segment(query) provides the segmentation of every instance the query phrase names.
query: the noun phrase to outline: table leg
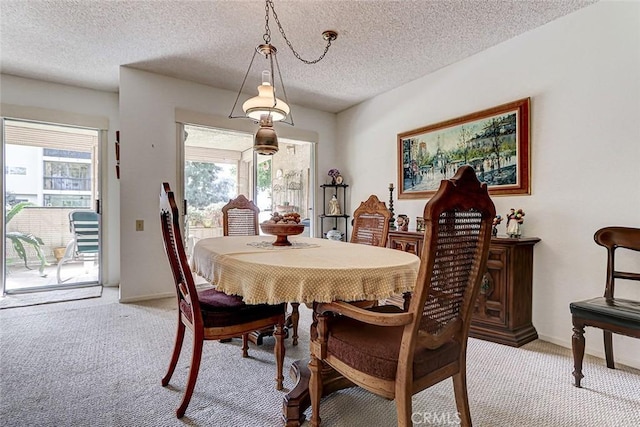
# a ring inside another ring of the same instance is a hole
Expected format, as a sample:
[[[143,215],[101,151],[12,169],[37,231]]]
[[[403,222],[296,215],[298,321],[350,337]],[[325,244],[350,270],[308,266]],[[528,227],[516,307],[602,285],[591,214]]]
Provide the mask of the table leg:
[[[290,371],[290,377],[294,380],[296,384],[292,390],[283,398],[283,411],[282,418],[284,427],[298,427],[304,422],[305,418],[304,412],[310,405],[310,399],[308,387],[310,378],[310,372],[308,366],[309,359],[294,361]],[[344,377],[328,365],[324,364],[322,371],[323,385],[322,398],[336,391],[354,386],[356,385]]]
[[[286,315],[285,326],[288,329],[285,333],[285,339],[289,336],[288,330],[292,329],[292,345],[297,346],[298,344],[298,326],[300,314],[299,313],[299,303],[291,303],[292,308],[292,312]],[[273,327],[268,328],[250,333],[248,337],[250,341],[256,345],[262,345],[264,336],[273,336]],[[231,339],[227,340],[231,342]]]

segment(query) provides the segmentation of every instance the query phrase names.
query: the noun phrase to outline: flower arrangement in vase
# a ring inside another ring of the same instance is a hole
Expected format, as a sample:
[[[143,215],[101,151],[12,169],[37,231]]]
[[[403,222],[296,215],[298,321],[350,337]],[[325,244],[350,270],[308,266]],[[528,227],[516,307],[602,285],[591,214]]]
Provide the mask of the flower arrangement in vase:
[[[329,175],[332,179],[331,184],[334,185],[336,184],[339,179],[340,183],[342,182],[340,172],[338,169],[333,168],[328,171],[328,177]]]

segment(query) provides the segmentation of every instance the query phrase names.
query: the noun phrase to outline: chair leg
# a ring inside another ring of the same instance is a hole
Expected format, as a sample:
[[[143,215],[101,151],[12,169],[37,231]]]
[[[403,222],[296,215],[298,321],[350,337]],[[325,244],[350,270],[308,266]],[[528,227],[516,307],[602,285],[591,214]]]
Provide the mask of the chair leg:
[[[200,365],[204,338],[202,332],[198,333],[194,333],[193,344],[193,350],[191,366],[190,367],[188,381],[182,401],[176,412],[177,418],[182,418],[191,399],[196,383]]]
[[[247,358],[248,356],[248,334],[243,334],[242,337],[242,356],[243,358]]]
[[[396,394],[395,398],[397,417],[397,423],[398,427],[409,427],[413,426],[411,415],[412,415],[412,397],[411,393],[406,390],[399,390],[396,386]]]
[[[283,390],[283,368],[285,352],[284,341],[284,327],[283,323],[278,323],[275,328],[274,334],[275,338],[274,354],[275,356],[277,369],[276,378],[276,390]]]
[[[457,409],[461,427],[471,427],[472,425],[469,406],[466,377],[466,366],[462,366],[459,373],[452,376]]]
[[[581,379],[584,377],[582,373],[582,367],[585,349],[584,326],[581,322],[574,318],[573,321],[572,349],[574,362],[574,368],[573,375],[575,379],[574,386],[581,388]]]
[[[75,239],[72,239],[67,245],[65,249],[65,253],[58,263],[57,268],[57,283],[60,284],[68,280],[69,279],[62,280],[61,275],[61,269],[64,264],[68,261],[73,260],[73,254],[75,246]]]
[[[316,356],[312,354],[308,365],[310,370],[309,391],[312,411],[311,412],[311,418],[310,423],[312,427],[320,427],[321,422],[320,413],[320,403],[323,387],[321,368],[322,368],[322,363]]]
[[[169,367],[166,373],[161,382],[163,386],[167,386],[173,374],[178,361],[180,355],[184,337],[185,331],[185,325],[178,318],[178,324],[174,348],[170,362]]]
[[[615,369],[614,357],[613,352],[612,335],[612,331],[603,330],[605,355],[607,367],[611,369]]]

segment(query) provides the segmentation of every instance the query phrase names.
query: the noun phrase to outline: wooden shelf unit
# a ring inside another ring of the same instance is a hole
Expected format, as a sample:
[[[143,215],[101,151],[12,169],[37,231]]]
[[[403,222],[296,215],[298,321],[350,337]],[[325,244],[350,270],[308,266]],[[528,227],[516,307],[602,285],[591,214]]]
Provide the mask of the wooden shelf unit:
[[[533,247],[541,239],[533,237],[512,238],[504,237],[492,237],[486,271],[483,277],[480,293],[475,305],[469,336],[515,347],[519,347],[539,337],[532,323],[532,287],[533,265]],[[420,256],[423,245],[423,232],[414,232],[390,231],[388,235],[388,246],[393,249],[402,250]],[[391,298],[388,302],[402,307],[403,298]]]
[[[336,229],[343,233],[342,238],[343,241],[347,241],[348,227],[349,223],[348,222],[349,215],[344,214],[338,215],[330,215],[326,213],[327,203],[327,189],[329,189],[329,200],[334,194],[341,204],[340,208],[343,213],[346,212],[346,192],[347,184],[341,183],[343,184],[324,184],[320,186],[323,190],[323,213],[319,215],[321,230],[321,237],[326,239],[326,233],[332,229]],[[329,220],[329,227],[325,233],[325,220]],[[344,220],[344,224],[340,224],[339,220]]]

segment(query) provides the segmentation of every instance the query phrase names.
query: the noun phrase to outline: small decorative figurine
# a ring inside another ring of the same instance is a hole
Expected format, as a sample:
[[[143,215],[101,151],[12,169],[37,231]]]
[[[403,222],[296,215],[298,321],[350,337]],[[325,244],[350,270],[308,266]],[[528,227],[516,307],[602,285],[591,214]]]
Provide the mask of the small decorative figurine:
[[[497,231],[497,226],[501,223],[503,218],[502,219],[501,215],[496,215],[493,221],[492,234],[492,236],[497,236],[498,230]]]
[[[521,226],[525,220],[523,218],[525,215],[524,211],[521,209],[516,210],[511,207],[510,212],[507,216],[507,234],[509,237],[516,238],[521,236]]]
[[[334,194],[329,202],[329,215],[336,216],[342,215],[341,214],[341,212],[339,203],[335,194]]]
[[[397,221],[398,229],[401,231],[408,231],[409,219],[407,215],[403,214],[399,214],[398,217]]]

